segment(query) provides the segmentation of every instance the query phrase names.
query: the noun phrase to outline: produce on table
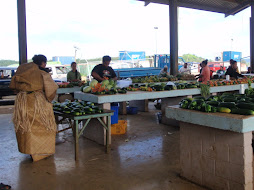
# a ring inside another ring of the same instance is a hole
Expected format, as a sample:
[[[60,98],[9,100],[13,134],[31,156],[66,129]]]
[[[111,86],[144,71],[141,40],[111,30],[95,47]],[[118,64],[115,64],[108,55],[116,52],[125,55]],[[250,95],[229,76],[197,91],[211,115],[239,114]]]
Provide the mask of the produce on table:
[[[127,91],[136,91],[140,89],[138,87],[134,87],[134,85],[131,85],[125,89],[127,89]]]
[[[147,91],[152,92],[154,90],[150,87],[142,86],[139,88],[141,91]]]
[[[168,75],[167,77],[168,81],[177,81],[178,79],[178,78],[172,75]]]
[[[95,87],[98,83],[99,82],[95,79],[92,79],[89,84],[89,85],[91,88]]]
[[[178,79],[179,80],[195,80],[195,76],[190,74],[179,74],[176,76]]]
[[[82,88],[84,89],[82,91],[85,93],[91,92],[91,88],[92,89],[90,86],[86,86]]]
[[[117,92],[121,94],[126,94],[127,93],[127,89],[125,88],[119,88],[118,87]]]
[[[103,109],[98,107],[99,106],[95,106],[95,104],[91,102],[79,101],[75,100],[74,102],[69,101],[71,100],[66,100],[66,101],[62,103],[57,102],[55,101],[51,103],[53,103],[53,107],[54,111],[55,111],[67,114],[71,114],[77,116],[88,114],[103,113]]]
[[[168,75],[165,77],[160,77],[156,75],[155,76],[151,76],[141,77],[132,78],[132,82],[135,83],[149,83],[160,82],[175,81],[179,80],[178,78],[172,75]],[[194,79],[195,81],[195,76]]]
[[[60,88],[71,88],[75,86],[80,86],[80,87],[86,83],[85,81],[78,81],[76,82],[57,82],[57,84],[59,87]]]
[[[191,83],[183,82],[181,83],[175,83],[177,89],[185,89],[194,88],[198,88],[199,87],[199,83],[195,82],[189,82]]]
[[[201,95],[207,98],[210,97],[210,87],[226,85],[243,84],[249,83],[253,81],[254,81],[254,78],[245,78],[241,79],[229,81],[223,80],[211,80],[204,84],[203,83],[195,82],[178,81],[171,84],[170,85],[166,83],[162,82],[161,83],[155,82],[144,83],[140,84],[136,83],[128,87],[121,90],[120,90],[116,87],[116,83],[113,79],[107,80],[105,80],[99,84],[97,80],[93,79],[89,84],[90,88],[88,88],[86,84],[81,87],[81,91],[87,93],[93,93],[98,95],[109,94],[114,94],[118,93],[118,91],[121,93],[125,93],[128,91],[135,91],[139,90],[144,91],[159,91],[170,90],[183,89],[200,88]],[[222,97],[226,95],[226,94],[220,97],[224,99],[223,102],[235,102],[237,101],[248,102],[250,97]],[[250,89],[246,89],[246,93],[249,95],[253,95],[253,99],[254,97],[254,90]],[[151,77],[145,77],[146,80],[151,81],[150,79],[154,79],[159,80],[158,76],[155,76]]]
[[[244,115],[254,115],[254,96],[252,95],[244,94],[240,94],[224,93],[220,96],[210,96],[209,98],[205,98],[202,96],[198,96],[193,98],[186,98],[182,100],[179,104],[180,108],[194,110],[201,111],[209,113],[209,112],[214,113],[214,112],[227,113],[237,114]]]
[[[109,80],[105,80],[100,83],[96,80],[94,79],[90,81],[89,86],[85,85],[81,87],[81,91],[85,93],[91,93],[99,95],[108,94],[116,94],[118,92],[116,87],[116,83],[115,81],[111,79]]]

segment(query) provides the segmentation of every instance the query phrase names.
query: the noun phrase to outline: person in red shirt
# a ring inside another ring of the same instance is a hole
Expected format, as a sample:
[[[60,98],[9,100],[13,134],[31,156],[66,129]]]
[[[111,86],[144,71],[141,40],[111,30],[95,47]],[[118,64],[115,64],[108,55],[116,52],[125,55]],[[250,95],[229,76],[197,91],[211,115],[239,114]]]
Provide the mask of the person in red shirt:
[[[201,80],[202,82],[206,82],[210,80],[210,77],[211,73],[209,67],[207,66],[208,62],[207,58],[206,60],[202,61],[202,69],[201,76],[200,74]]]

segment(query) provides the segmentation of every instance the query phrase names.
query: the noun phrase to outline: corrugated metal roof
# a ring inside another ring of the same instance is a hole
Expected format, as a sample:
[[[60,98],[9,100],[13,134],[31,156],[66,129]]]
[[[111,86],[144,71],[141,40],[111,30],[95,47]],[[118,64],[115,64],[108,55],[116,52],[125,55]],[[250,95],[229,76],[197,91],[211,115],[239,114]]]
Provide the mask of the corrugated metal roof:
[[[181,7],[191,8],[196,9],[210,11],[214,12],[223,13],[227,16],[229,15],[233,15],[237,13],[250,6],[251,0],[178,0],[178,6]],[[145,5],[148,5],[150,3],[156,3],[169,5],[169,1],[171,0],[138,0],[140,1],[144,1],[145,3]]]

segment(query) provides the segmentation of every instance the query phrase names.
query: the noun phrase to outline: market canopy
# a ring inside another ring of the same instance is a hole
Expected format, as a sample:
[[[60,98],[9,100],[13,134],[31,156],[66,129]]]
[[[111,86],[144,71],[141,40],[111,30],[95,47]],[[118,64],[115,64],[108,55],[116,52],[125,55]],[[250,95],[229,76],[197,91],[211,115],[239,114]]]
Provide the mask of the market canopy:
[[[251,0],[177,0],[177,3],[178,7],[182,7],[196,9],[221,13],[225,14],[225,16],[233,15],[243,10],[251,5]],[[144,1],[145,3],[145,5],[148,5],[150,3],[155,3],[169,5],[170,1],[168,0],[138,0],[140,1]]]

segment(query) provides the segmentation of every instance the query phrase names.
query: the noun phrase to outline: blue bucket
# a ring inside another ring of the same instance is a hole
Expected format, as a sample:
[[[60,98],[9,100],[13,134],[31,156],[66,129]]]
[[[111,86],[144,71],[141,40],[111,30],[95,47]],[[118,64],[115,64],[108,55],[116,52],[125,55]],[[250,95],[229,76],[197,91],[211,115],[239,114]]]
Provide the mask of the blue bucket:
[[[111,110],[114,111],[114,115],[111,116],[111,124],[117,124],[118,122],[118,113],[119,107],[117,106],[111,106]]]

